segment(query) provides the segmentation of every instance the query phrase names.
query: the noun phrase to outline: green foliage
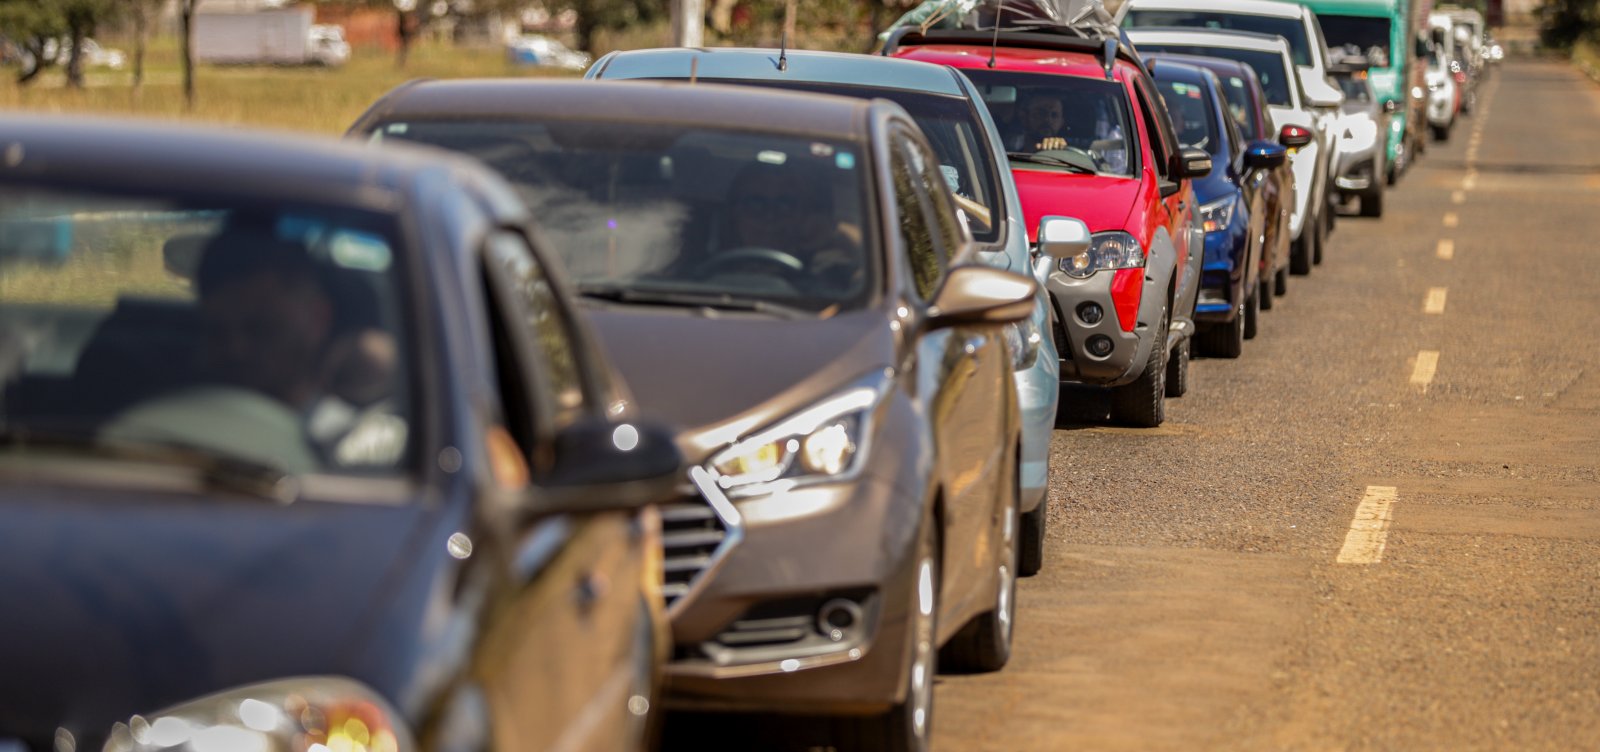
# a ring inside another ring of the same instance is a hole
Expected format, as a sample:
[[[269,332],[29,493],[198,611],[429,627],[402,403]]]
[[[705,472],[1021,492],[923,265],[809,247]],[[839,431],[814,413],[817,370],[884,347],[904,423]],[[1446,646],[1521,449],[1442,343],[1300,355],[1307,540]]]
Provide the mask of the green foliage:
[[[669,4],[661,0],[553,0],[546,5],[553,12],[573,11],[577,14],[576,29],[579,46],[586,51],[594,51],[596,33],[603,30],[609,31],[622,30],[636,25],[647,24],[666,18],[669,13]]]
[[[1581,41],[1600,42],[1600,0],[1547,0],[1541,10],[1541,34],[1544,44],[1566,50]]]

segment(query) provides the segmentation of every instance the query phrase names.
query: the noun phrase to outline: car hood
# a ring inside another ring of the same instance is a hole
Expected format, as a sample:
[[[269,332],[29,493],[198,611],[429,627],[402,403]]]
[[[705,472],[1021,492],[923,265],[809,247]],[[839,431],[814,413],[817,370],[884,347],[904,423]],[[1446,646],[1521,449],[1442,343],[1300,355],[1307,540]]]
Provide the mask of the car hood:
[[[622,373],[642,413],[680,428],[679,447],[691,462],[701,462],[714,450],[838,391],[866,373],[889,366],[893,362],[894,341],[887,312],[869,308],[824,319],[794,319],[740,314],[709,316],[693,311],[656,307],[593,304],[587,308],[588,317],[613,365]]]
[[[305,675],[340,675],[363,681],[394,702],[412,676],[430,578],[417,575],[444,566],[446,545],[424,546],[430,518],[421,507],[302,502],[286,507],[270,502],[141,493],[8,487],[0,496],[0,591],[10,605],[0,627],[0,733],[48,743],[58,725],[75,731],[86,744],[103,737],[112,723],[249,683]]]
[[[1079,174],[1031,169],[1013,169],[1013,173],[1019,191],[1030,243],[1036,243],[1039,223],[1042,217],[1056,215],[1076,218],[1084,221],[1092,232],[1123,230],[1140,190],[1140,179]]]

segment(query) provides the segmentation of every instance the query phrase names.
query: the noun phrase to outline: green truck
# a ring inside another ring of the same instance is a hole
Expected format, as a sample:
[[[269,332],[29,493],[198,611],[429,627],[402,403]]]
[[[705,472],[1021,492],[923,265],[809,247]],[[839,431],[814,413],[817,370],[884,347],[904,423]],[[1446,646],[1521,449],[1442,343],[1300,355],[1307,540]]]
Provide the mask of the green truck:
[[[1370,81],[1377,94],[1391,113],[1387,137],[1388,182],[1392,185],[1424,145],[1426,124],[1423,115],[1425,89],[1422,66],[1414,52],[1419,19],[1425,20],[1432,0],[1297,0],[1317,13],[1329,48],[1354,45],[1373,58],[1373,48],[1381,48],[1384,65],[1374,65],[1370,70]]]

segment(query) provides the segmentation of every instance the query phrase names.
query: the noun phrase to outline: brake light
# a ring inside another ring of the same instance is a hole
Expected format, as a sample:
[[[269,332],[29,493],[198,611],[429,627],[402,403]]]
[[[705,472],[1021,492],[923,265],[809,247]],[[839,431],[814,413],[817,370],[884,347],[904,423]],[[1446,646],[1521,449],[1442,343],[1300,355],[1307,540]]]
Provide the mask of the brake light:
[[[1453,75],[1454,80],[1459,84],[1466,84],[1466,75],[1464,71],[1456,70]]]
[[[1279,142],[1292,151],[1308,145],[1314,140],[1312,131],[1304,127],[1296,125],[1286,125],[1280,130]]]

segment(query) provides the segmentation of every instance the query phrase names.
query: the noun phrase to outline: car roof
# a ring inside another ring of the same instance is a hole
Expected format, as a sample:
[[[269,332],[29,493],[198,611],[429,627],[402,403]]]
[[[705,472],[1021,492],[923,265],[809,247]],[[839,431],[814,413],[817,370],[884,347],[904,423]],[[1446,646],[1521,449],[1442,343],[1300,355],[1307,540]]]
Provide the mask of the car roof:
[[[1306,11],[1305,7],[1295,2],[1284,2],[1277,0],[1128,0],[1131,10],[1193,10],[1245,15],[1269,16],[1288,18],[1302,18]]]
[[[755,48],[717,48],[713,49],[663,48],[612,53],[595,64],[593,76],[605,79],[642,79],[660,76],[662,71],[672,71],[678,79],[692,72],[704,79],[741,79],[846,84],[920,91],[953,96],[965,96],[954,74],[944,67],[892,57],[830,52],[791,50],[783,52],[785,67],[779,68],[780,50]]]
[[[115,191],[204,191],[255,197],[289,199],[393,211],[396,198],[419,173],[442,170],[483,175],[487,171],[468,159],[441,151],[417,148],[383,149],[323,137],[112,119],[8,114],[0,117],[0,152],[9,156],[0,166],[0,181],[18,180],[92,185]]]
[[[1130,29],[1128,33],[1136,46],[1141,43],[1153,45],[1181,44],[1289,53],[1289,43],[1282,37],[1234,30],[1149,27]]]
[[[1147,64],[1153,67],[1156,62],[1181,63],[1214,71],[1226,72],[1252,78],[1256,75],[1253,69],[1246,63],[1226,58],[1212,57],[1157,51],[1144,55]]]
[[[358,123],[356,128],[370,128],[379,122],[403,117],[439,119],[458,117],[585,119],[666,123],[691,126],[727,127],[863,141],[867,135],[867,111],[876,104],[862,99],[724,85],[676,82],[538,80],[528,79],[465,79],[419,82],[396,89],[379,101]]]
[[[1145,60],[1153,78],[1160,80],[1169,80],[1187,83],[1204,83],[1215,79],[1215,75],[1205,68],[1185,62],[1168,59],[1157,58]]]

